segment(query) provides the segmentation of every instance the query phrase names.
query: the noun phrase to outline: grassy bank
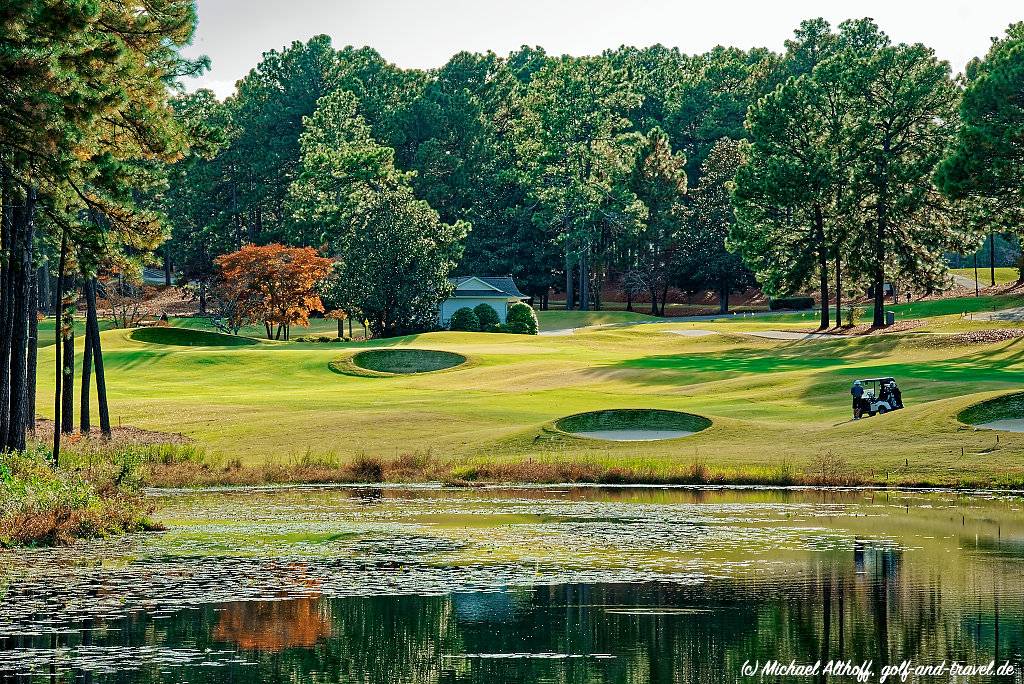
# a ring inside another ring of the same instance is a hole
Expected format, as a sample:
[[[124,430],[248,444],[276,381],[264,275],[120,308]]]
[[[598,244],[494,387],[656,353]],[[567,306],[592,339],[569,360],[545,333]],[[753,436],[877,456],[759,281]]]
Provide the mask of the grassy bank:
[[[157,528],[148,516],[150,511],[141,493],[132,465],[110,453],[104,453],[86,468],[81,461],[54,470],[50,464],[49,451],[39,446],[25,453],[7,453],[0,455],[0,547],[66,545],[77,539],[107,536]]]

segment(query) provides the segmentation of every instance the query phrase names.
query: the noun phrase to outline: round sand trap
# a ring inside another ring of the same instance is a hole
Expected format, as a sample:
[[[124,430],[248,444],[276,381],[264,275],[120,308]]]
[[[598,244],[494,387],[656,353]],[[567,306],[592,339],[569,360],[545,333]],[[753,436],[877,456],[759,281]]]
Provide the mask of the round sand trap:
[[[987,400],[969,407],[962,411],[957,417],[962,423],[983,429],[1011,432],[1024,432],[1024,392],[1016,392]]]
[[[654,409],[614,409],[577,414],[560,419],[555,424],[557,429],[575,436],[600,440],[630,442],[667,440],[690,436],[711,426],[711,421],[705,417],[682,412]]]
[[[976,427],[985,429],[1012,432],[1020,432],[1024,433],[1024,418],[1019,419],[1007,419],[997,420],[985,423],[979,424]]]
[[[363,351],[352,357],[352,363],[359,368],[379,373],[396,374],[412,374],[436,371],[456,367],[466,362],[466,357],[460,354],[445,351],[406,349],[383,349]]]
[[[582,431],[574,432],[573,435],[595,439],[613,441],[633,442],[656,441],[686,437],[696,433],[692,431],[672,430],[600,430],[596,431]]]
[[[667,330],[666,333],[688,337],[705,337],[719,334],[716,331],[700,329],[687,329],[683,330]]]
[[[209,331],[172,327],[148,327],[133,330],[130,334],[131,339],[145,343],[175,346],[241,346],[257,344],[256,340],[246,337]]]

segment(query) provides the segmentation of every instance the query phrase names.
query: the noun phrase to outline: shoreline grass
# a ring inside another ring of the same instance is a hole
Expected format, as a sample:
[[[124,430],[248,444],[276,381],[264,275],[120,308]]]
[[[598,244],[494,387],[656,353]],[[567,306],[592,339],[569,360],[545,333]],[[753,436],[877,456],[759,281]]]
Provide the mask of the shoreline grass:
[[[149,517],[153,510],[142,494],[138,483],[112,460],[104,461],[88,473],[80,469],[61,467],[55,470],[50,466],[48,450],[35,448],[25,452],[0,454],[0,548],[68,545],[79,539],[111,536],[133,532],[162,529]]]

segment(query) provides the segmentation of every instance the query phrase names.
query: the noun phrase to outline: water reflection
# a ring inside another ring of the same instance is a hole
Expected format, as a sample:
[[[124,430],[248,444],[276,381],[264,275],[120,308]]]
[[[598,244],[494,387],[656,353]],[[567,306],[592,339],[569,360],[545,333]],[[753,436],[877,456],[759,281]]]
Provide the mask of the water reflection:
[[[404,682],[496,684],[500,682],[734,682],[745,660],[874,660],[875,667],[907,659],[920,663],[1011,661],[1018,674],[993,681],[1019,682],[1024,648],[1024,514],[1017,499],[971,499],[938,495],[703,492],[699,496],[662,491],[375,492],[369,497],[358,494],[267,494],[264,522],[284,537],[270,542],[235,542],[225,514],[235,504],[213,496],[169,501],[164,509],[180,516],[178,526],[202,529],[202,544],[187,534],[137,539],[128,546],[36,554],[7,579],[0,622],[0,681],[281,682]],[[668,568],[662,579],[619,565],[622,559]],[[47,576],[45,559],[75,562]],[[673,573],[682,564],[694,571],[686,582]],[[530,544],[541,541],[551,547],[542,554]]]

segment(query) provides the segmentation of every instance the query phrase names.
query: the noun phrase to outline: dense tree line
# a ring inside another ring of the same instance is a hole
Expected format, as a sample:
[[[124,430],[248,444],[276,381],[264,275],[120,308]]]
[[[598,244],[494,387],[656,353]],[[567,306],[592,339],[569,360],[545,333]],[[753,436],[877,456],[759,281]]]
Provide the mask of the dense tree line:
[[[214,258],[248,243],[313,246],[337,261],[345,274],[334,282],[337,305],[369,317],[377,334],[396,334],[429,325],[449,272],[508,273],[543,307],[551,290],[563,291],[569,308],[601,308],[605,286],[615,282],[630,301],[642,295],[661,314],[669,289],[716,291],[724,312],[730,295],[757,282],[772,297],[816,289],[823,303],[834,301],[837,323],[845,296],[873,292],[876,325],[882,323],[884,291],[893,282],[902,290],[933,291],[945,283],[944,253],[966,253],[979,245],[982,230],[1016,230],[1020,185],[1008,191],[964,160],[996,137],[960,121],[973,111],[995,107],[1020,85],[1020,74],[992,62],[1019,63],[1019,27],[970,68],[963,113],[957,111],[964,86],[927,46],[894,43],[870,20],[847,21],[835,29],[821,19],[801,24],[783,53],[720,47],[696,56],[673,49],[624,47],[591,57],[551,56],[534,47],[507,55],[459,53],[436,71],[400,70],[369,48],[335,50],[324,35],[266,54],[224,103],[204,91],[179,98],[175,107],[218,142],[175,166],[165,205],[175,231],[164,249],[183,279],[205,288],[216,276]],[[933,176],[961,133],[972,138]],[[830,311],[822,306],[822,326],[831,325]]]
[[[177,99],[178,111],[219,141],[214,151],[200,148],[172,169],[172,186],[161,199],[175,229],[164,251],[180,277],[205,292],[217,277],[214,258],[248,243],[315,246],[348,271],[348,294],[338,304],[368,317],[376,333],[392,334],[431,324],[437,301],[445,295],[444,278],[453,271],[514,275],[521,288],[543,307],[552,288],[566,290],[570,307],[600,308],[604,284],[613,280],[648,296],[653,312],[662,312],[668,287],[735,291],[750,281],[750,273],[724,247],[725,229],[698,215],[686,189],[697,191],[705,161],[722,138],[742,139],[745,110],[781,79],[779,57],[766,50],[719,49],[693,57],[659,46],[641,50],[626,47],[594,57],[551,57],[538,48],[524,48],[508,56],[460,53],[436,71],[400,70],[369,49],[333,49],[328,38],[320,36],[267,54],[223,103],[204,90]],[[396,202],[407,217],[416,203],[421,229],[373,226],[393,219],[366,209]],[[368,263],[387,247],[402,253],[427,243],[434,246],[408,263],[387,269]],[[364,291],[373,288],[415,301],[386,303]],[[728,199],[724,176],[719,177],[718,200]],[[395,307],[406,310],[396,321],[388,318]],[[373,272],[373,282],[355,280]]]

